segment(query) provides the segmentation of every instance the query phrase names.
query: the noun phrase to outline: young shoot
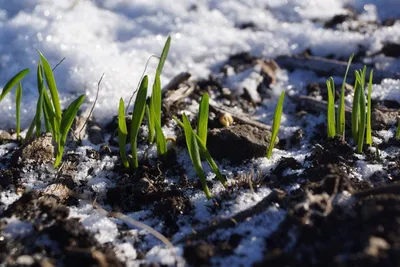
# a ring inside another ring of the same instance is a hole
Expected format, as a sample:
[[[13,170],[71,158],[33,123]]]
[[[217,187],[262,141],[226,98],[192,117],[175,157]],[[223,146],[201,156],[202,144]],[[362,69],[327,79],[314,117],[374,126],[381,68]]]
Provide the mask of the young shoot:
[[[348,61],[346,70],[344,78],[342,83],[340,99],[336,117],[337,121],[336,125],[337,129],[336,130],[336,134],[340,136],[344,139],[345,137],[345,88],[347,76],[354,56],[354,54],[352,54]]]
[[[197,175],[199,176],[203,192],[204,192],[207,198],[207,199],[211,199],[211,194],[206,182],[206,176],[202,167],[201,159],[200,156],[200,152],[197,139],[188,119],[185,113],[182,116],[184,132],[185,132],[185,137],[188,150],[189,154]]]
[[[16,133],[18,138],[20,135],[20,108],[22,96],[22,87],[21,80],[29,73],[29,69],[24,69],[18,73],[9,80],[4,87],[0,96],[0,103],[6,95],[17,85],[16,94],[15,93],[16,101]]]
[[[132,168],[138,168],[137,144],[137,137],[139,130],[141,124],[143,119],[145,110],[147,94],[148,82],[148,76],[146,75],[143,79],[139,88],[136,98],[132,115],[131,130],[131,139],[132,161]]]
[[[372,110],[371,103],[372,84],[373,76],[373,70],[371,70],[370,73],[368,86],[367,105],[367,125],[366,140],[366,144],[372,146],[372,136],[371,117],[371,108]]]
[[[205,159],[215,174],[217,179],[225,186],[227,186],[227,181],[226,177],[221,174],[217,165],[213,159],[206,146],[206,138],[208,130],[208,113],[209,107],[208,105],[209,97],[206,92],[202,97],[200,103],[198,121],[198,126],[197,133],[193,130],[187,117],[184,113],[182,117],[183,122],[177,118],[173,116],[173,119],[177,122],[180,127],[184,129],[186,141],[189,153],[196,172],[199,177],[202,184],[203,190],[208,198],[211,198],[208,188],[205,183],[205,175],[201,165],[201,158]],[[195,145],[193,142],[193,139],[197,141]],[[199,160],[197,159],[197,155],[199,155]]]
[[[272,153],[277,135],[279,130],[282,112],[283,111],[283,107],[285,92],[282,92],[279,99],[277,104],[275,110],[272,128],[272,134],[269,146],[267,152],[267,158],[270,159],[272,155]]]
[[[65,147],[67,137],[77,113],[85,98],[85,94],[80,96],[68,106],[66,110],[62,114],[61,107],[58,95],[58,91],[52,69],[46,58],[38,51],[40,58],[40,62],[38,66],[38,81],[39,99],[37,105],[38,111],[37,109],[33,124],[39,128],[41,123],[40,118],[40,110],[43,109],[46,128],[46,130],[51,132],[54,140],[57,144],[56,157],[54,164],[55,169],[60,165]],[[44,85],[43,73],[50,92],[51,100]],[[40,130],[37,129],[38,134]]]
[[[148,137],[149,143],[153,143],[155,135],[157,135],[156,124],[156,119],[161,123],[161,107],[162,103],[161,98],[161,87],[160,76],[162,72],[169,50],[171,41],[170,35],[167,39],[162,52],[156,71],[155,79],[153,85],[152,96],[151,96],[149,105],[146,106],[146,111],[148,119],[148,123],[149,133]],[[159,141],[166,142],[166,141],[161,139],[163,138],[160,136],[164,134],[159,133]],[[159,150],[157,150],[159,155],[164,154]],[[163,146],[159,143],[157,147]]]
[[[359,120],[357,144],[357,152],[361,154],[363,146],[364,141],[366,126],[366,105],[364,88],[365,86],[365,79],[366,67],[364,67],[363,71],[356,72],[356,79],[359,80],[360,85],[359,88],[360,89],[359,94]]]
[[[122,98],[121,98],[119,103],[118,122],[118,141],[120,153],[121,160],[123,165],[125,168],[129,168],[129,163],[128,158],[127,158],[125,149],[127,138],[128,133],[126,123],[125,117],[124,102]]]
[[[330,77],[326,82],[328,94],[328,103],[327,118],[328,138],[331,138],[335,137],[336,133],[335,120],[335,88],[334,81],[332,77]]]

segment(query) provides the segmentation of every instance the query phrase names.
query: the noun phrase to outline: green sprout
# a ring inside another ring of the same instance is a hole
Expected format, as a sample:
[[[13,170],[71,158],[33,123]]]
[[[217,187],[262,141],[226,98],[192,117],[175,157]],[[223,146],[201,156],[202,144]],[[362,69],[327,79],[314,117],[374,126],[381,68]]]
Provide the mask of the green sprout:
[[[173,119],[178,123],[178,125],[184,129],[185,137],[188,150],[191,159],[197,175],[199,176],[203,191],[208,199],[210,199],[211,195],[206,183],[206,177],[203,169],[201,163],[201,159],[204,158],[207,162],[212,170],[215,174],[217,179],[225,186],[227,186],[227,181],[226,177],[221,174],[217,165],[213,159],[206,146],[206,142],[208,119],[209,102],[209,98],[208,94],[204,94],[200,102],[198,121],[198,125],[197,134],[192,128],[188,118],[184,113],[182,117],[183,122],[174,116],[173,115]]]
[[[196,140],[195,134],[185,113],[182,115],[183,125],[183,126],[185,134],[186,142],[189,154],[195,169],[197,175],[199,176],[203,191],[208,199],[211,199],[211,194],[206,182],[206,176],[202,167],[200,153],[197,138]]]
[[[208,120],[209,108],[209,97],[207,93],[204,93],[202,97],[200,102],[199,109],[199,113],[198,124],[197,128],[198,134],[203,144],[206,145],[207,143]]]
[[[339,105],[337,112],[337,122],[336,127],[337,127],[336,131],[337,135],[342,136],[343,140],[345,137],[345,89],[346,81],[349,69],[354,56],[354,54],[352,54],[348,61],[346,70],[344,78],[342,83],[340,100]]]
[[[365,137],[365,143],[371,146],[372,144],[371,114],[372,105],[371,104],[372,81],[373,79],[373,70],[370,71],[368,86],[367,101],[365,99],[365,94],[364,87],[365,89],[366,70],[366,66],[364,66],[363,70],[359,70],[355,71],[355,76],[356,78],[354,88],[354,93],[352,107],[352,116],[351,120],[352,126],[352,131],[354,142],[357,146],[357,153],[362,153],[363,146]]]
[[[16,89],[16,129],[17,139],[20,135],[20,110],[22,95],[22,86],[21,82],[19,82]]]
[[[362,72],[356,72],[356,79],[358,79],[360,84],[359,99],[359,120],[357,144],[357,152],[361,154],[362,150],[364,139],[366,127],[366,105],[364,88],[365,86],[365,75],[366,69],[365,66]]]
[[[358,137],[359,121],[359,117],[360,109],[359,105],[360,85],[361,87],[359,79],[356,79],[355,82],[354,88],[354,92],[352,104],[352,111],[351,116],[352,132],[353,138],[355,143],[357,143]]]
[[[41,130],[40,128],[41,122],[40,114],[42,109],[43,109],[46,130],[51,132],[54,140],[57,144],[56,158],[54,163],[54,167],[57,168],[61,162],[65,147],[67,137],[77,113],[85,98],[85,95],[81,95],[68,106],[64,112],[62,113],[56,83],[53,72],[46,58],[38,51],[40,57],[40,61],[37,70],[39,96],[36,113],[34,118],[30,132],[36,127],[36,133],[39,134]],[[43,76],[50,92],[51,98],[49,96],[45,87]]]
[[[118,141],[119,145],[120,155],[123,165],[125,168],[129,168],[129,162],[127,158],[125,149],[127,136],[128,134],[125,117],[124,105],[124,101],[121,97],[119,105],[118,120]]]
[[[22,87],[21,80],[29,73],[29,69],[24,69],[18,73],[9,80],[4,87],[0,96],[0,103],[6,95],[17,85],[16,93],[15,98],[16,96],[16,133],[18,138],[20,135],[20,110],[22,95]]]
[[[330,77],[326,82],[328,93],[328,101],[327,118],[328,138],[332,138],[336,136],[335,117],[335,88],[334,81],[332,77]]]
[[[118,120],[118,140],[120,152],[121,159],[124,167],[128,169],[130,165],[134,169],[138,168],[137,143],[137,138],[138,134],[144,115],[146,105],[148,82],[148,76],[146,75],[142,80],[135,100],[134,107],[132,115],[131,127],[130,131],[131,149],[131,157],[133,161],[129,162],[126,154],[125,147],[127,141],[127,137],[128,133],[125,118],[124,100],[121,98],[119,103]]]
[[[137,145],[137,137],[139,130],[141,124],[143,119],[146,105],[147,94],[148,84],[148,76],[146,75],[143,79],[139,88],[136,98],[132,115],[131,130],[130,136],[131,138],[132,168],[138,168]]]
[[[367,127],[366,140],[366,144],[370,145],[371,147],[372,143],[372,136],[371,117],[371,98],[372,86],[373,74],[373,70],[371,70],[370,73],[369,81],[368,86],[367,106]]]
[[[164,46],[156,71],[155,80],[153,86],[152,96],[151,96],[149,105],[146,106],[146,109],[148,120],[149,135],[148,136],[149,143],[153,143],[155,135],[157,135],[156,124],[156,119],[161,123],[161,87],[160,76],[162,72],[169,50],[171,41],[171,37],[169,36]],[[158,140],[165,144],[167,142],[159,136]],[[157,149],[159,155],[162,155],[164,151],[160,151]],[[161,144],[158,144],[157,147],[161,147]],[[159,135],[163,135],[160,131]]]
[[[267,153],[267,158],[270,159],[272,155],[272,153],[274,146],[276,138],[277,137],[280,126],[281,117],[283,109],[283,104],[284,100],[285,92],[282,92],[279,99],[275,109],[274,118],[272,128],[272,134],[270,142]]]

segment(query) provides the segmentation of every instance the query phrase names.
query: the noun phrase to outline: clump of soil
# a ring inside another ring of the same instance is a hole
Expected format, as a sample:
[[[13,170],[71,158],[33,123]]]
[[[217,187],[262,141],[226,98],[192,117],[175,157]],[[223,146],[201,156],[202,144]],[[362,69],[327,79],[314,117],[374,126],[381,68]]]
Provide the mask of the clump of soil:
[[[229,161],[233,164],[239,164],[248,159],[265,156],[271,137],[271,132],[266,130],[261,129],[247,125],[234,125],[229,127],[210,130],[208,134],[207,146],[210,152],[215,159],[221,160],[225,159]],[[277,139],[276,144],[280,141]]]
[[[44,194],[37,191],[31,191],[24,194],[4,211],[0,220],[0,228],[2,239],[0,243],[0,261],[8,265],[13,266],[29,265],[32,266],[57,266],[61,265],[70,266],[123,266],[111,248],[99,244],[93,234],[87,231],[78,219],[68,219],[69,209],[65,206],[61,204],[56,196]],[[18,234],[18,229],[25,229]]]

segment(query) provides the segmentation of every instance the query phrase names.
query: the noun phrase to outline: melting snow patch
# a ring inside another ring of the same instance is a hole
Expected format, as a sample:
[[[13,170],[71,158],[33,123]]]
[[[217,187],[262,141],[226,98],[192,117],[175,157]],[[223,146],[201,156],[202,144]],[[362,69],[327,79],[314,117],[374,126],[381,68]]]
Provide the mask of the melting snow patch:
[[[363,179],[369,179],[375,172],[384,170],[382,164],[369,164],[366,162],[362,160],[358,160],[357,163],[357,168],[359,172]]]

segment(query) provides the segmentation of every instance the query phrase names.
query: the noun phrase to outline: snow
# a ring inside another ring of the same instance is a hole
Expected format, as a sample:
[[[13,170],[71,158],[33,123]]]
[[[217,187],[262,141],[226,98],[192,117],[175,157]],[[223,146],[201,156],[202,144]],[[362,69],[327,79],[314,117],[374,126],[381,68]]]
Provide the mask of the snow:
[[[18,71],[27,67],[32,70],[23,83],[24,87],[22,117],[23,126],[26,127],[32,118],[31,112],[35,107],[37,96],[35,69],[38,57],[36,50],[40,50],[54,67],[64,56],[66,60],[54,71],[63,107],[80,94],[85,94],[87,98],[83,108],[89,108],[93,102],[97,88],[97,83],[102,73],[106,73],[102,83],[98,102],[93,115],[103,124],[110,120],[116,113],[119,98],[123,97],[126,101],[137,85],[149,56],[153,54],[159,55],[167,36],[172,35],[172,46],[161,78],[164,83],[180,72],[185,71],[191,72],[196,77],[205,77],[228,56],[241,51],[247,51],[253,54],[269,57],[285,54],[297,53],[309,48],[317,55],[334,54],[347,57],[356,50],[358,45],[368,43],[379,44],[384,40],[395,35],[392,30],[367,36],[354,32],[346,32],[342,33],[317,26],[309,19],[328,19],[334,15],[345,12],[343,8],[343,1],[337,0],[322,1],[308,0],[276,1],[214,1],[210,0],[194,1],[179,0],[171,4],[164,1],[116,1],[112,0],[80,1],[74,6],[67,0],[54,1],[38,0],[0,4],[0,58],[0,84],[4,84]],[[3,100],[0,110],[4,117],[0,121],[0,128],[14,127],[14,118],[15,110],[12,93]],[[392,0],[385,4],[378,1],[373,2],[387,12],[393,12],[392,5],[399,6],[398,2]],[[241,30],[235,26],[245,22],[254,22],[259,31]],[[363,1],[344,1],[368,12],[374,12],[371,7],[365,8]],[[157,59],[151,59],[148,72],[151,76],[157,63]]]
[[[36,50],[40,50],[54,67],[63,57],[67,58],[54,72],[64,108],[81,93],[87,96],[83,109],[90,109],[95,97],[98,79],[105,73],[94,115],[103,126],[116,114],[120,96],[127,101],[139,82],[147,61],[152,54],[159,55],[168,35],[172,36],[171,49],[161,77],[163,85],[180,72],[190,72],[194,78],[206,77],[219,69],[230,55],[243,51],[268,58],[299,53],[307,49],[317,56],[334,55],[339,58],[347,57],[362,45],[370,52],[379,51],[386,41],[399,42],[400,24],[367,34],[348,31],[344,32],[323,28],[323,22],[335,15],[345,13],[344,5],[353,5],[363,14],[363,21],[382,20],[399,16],[400,2],[396,0],[379,1],[375,0],[240,0],[177,0],[173,2],[158,0],[149,1],[107,0],[80,0],[73,6],[70,0],[49,1],[45,0],[10,1],[0,0],[0,86],[4,85],[15,74],[26,66],[32,70],[23,82],[22,125],[25,129],[30,123],[37,99],[36,78],[35,70],[38,58]],[[89,202],[81,200],[78,206],[70,208],[70,217],[79,219],[88,230],[93,232],[100,243],[113,243],[118,257],[128,262],[128,266],[138,266],[140,262],[171,265],[183,263],[182,246],[178,245],[176,251],[168,250],[156,239],[140,229],[130,230],[131,237],[122,239],[118,232],[122,221],[106,217],[95,210]],[[272,206],[264,213],[253,217],[236,228],[216,232],[210,238],[226,238],[235,233],[247,235],[231,257],[212,259],[215,265],[248,265],[262,258],[265,239],[277,228],[287,213],[278,207]],[[225,201],[220,212],[211,214],[208,208],[213,203],[205,198],[203,192],[196,190],[185,192],[195,207],[193,217],[183,216],[179,219],[180,231],[170,238],[175,241],[192,232],[192,220],[199,220],[199,229],[210,224],[210,220],[227,218],[255,205],[272,191],[262,187],[255,192],[248,190],[235,191],[235,199]],[[243,171],[258,169],[265,175],[284,157],[293,157],[301,163],[310,152],[307,142],[315,125],[325,121],[325,116],[305,115],[306,125],[298,125],[298,119],[289,114],[295,111],[295,104],[286,96],[279,137],[288,138],[298,129],[304,129],[305,139],[297,151],[274,149],[271,160],[264,158],[254,159],[245,166],[237,167]],[[95,194],[100,201],[105,196],[107,189],[114,186],[115,175],[111,171],[119,158],[107,156],[100,161],[88,157],[87,152],[91,147],[85,139],[84,145],[74,151],[79,157],[78,173],[73,178],[78,185],[86,185],[86,193]],[[270,125],[277,99],[282,91],[286,90],[287,95],[304,94],[306,85],[312,81],[324,82],[312,72],[300,70],[290,73],[283,70],[277,73],[277,83],[272,86],[271,99],[265,99],[254,117]],[[245,87],[256,100],[256,89],[260,78],[259,69],[255,67],[240,73],[230,72],[224,85],[239,94]],[[372,88],[373,100],[394,100],[400,102],[400,80],[386,79]],[[0,129],[15,127],[14,90],[0,103]],[[49,181],[30,170],[26,170],[21,180],[27,189],[44,189]],[[161,221],[145,210],[126,214],[159,230],[163,227]],[[33,228],[30,224],[12,219],[4,232],[12,236],[24,235]],[[360,178],[367,179],[376,171],[382,170],[382,164],[368,164],[361,158],[357,163]],[[186,151],[178,151],[178,158],[185,170],[189,181],[198,179]],[[399,70],[399,61],[380,56],[371,60],[378,67]],[[214,181],[209,167],[204,163],[208,181],[213,182],[212,193],[217,195],[224,190],[221,184]],[[0,201],[6,207],[20,197],[16,193],[2,191]],[[142,246],[149,250],[143,261],[136,260],[139,236],[144,238]],[[158,59],[151,58],[147,72],[152,80]],[[0,157],[4,157],[15,144],[0,145]],[[198,104],[193,102],[185,112],[192,117],[197,113]],[[377,133],[386,140],[393,137],[395,128]],[[173,124],[163,127],[165,135],[174,137]],[[226,175],[235,171],[229,165],[218,162]],[[245,23],[253,23],[256,29],[239,29]],[[38,170],[49,173],[55,172],[48,166],[43,166]],[[168,177],[168,183],[176,183],[176,177]],[[299,186],[295,184],[288,187],[288,193]],[[140,156],[148,148],[140,147]],[[156,155],[153,146],[149,155]]]

